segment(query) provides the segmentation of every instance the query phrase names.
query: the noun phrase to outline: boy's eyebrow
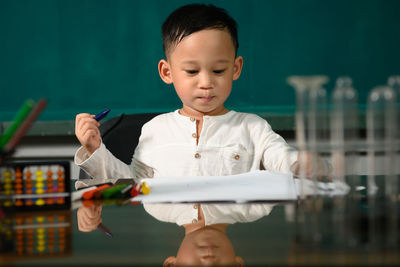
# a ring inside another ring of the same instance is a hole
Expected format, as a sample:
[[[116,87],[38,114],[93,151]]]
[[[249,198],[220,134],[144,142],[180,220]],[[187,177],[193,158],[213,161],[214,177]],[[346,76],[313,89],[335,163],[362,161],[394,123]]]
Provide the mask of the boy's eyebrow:
[[[197,64],[198,62],[194,60],[187,60],[180,63],[184,64]],[[220,59],[216,61],[214,62],[216,63],[230,63],[231,61],[227,59]]]
[[[221,59],[216,61],[218,63],[230,63],[231,61],[227,59]]]
[[[193,60],[187,60],[180,63],[184,64],[196,64],[197,62]]]

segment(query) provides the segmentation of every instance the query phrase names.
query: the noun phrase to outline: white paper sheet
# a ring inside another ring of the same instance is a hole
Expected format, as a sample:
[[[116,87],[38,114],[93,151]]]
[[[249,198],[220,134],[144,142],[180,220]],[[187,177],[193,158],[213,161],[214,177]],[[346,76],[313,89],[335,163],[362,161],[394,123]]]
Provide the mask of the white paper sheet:
[[[222,201],[244,202],[251,201],[292,201],[297,199],[297,195],[292,175],[268,171],[255,171],[247,173],[227,176],[209,176],[187,177],[164,177],[141,180],[148,183],[151,192],[147,195],[140,195],[131,199],[133,201],[140,201],[144,203],[159,202],[187,202]]]

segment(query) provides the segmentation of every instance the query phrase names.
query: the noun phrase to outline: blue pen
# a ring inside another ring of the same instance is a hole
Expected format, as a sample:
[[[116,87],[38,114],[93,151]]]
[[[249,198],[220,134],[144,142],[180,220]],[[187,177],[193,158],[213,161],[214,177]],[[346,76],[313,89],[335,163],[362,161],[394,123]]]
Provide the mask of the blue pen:
[[[106,109],[108,110],[105,110],[96,115],[94,118],[96,121],[99,121],[105,117],[110,111],[110,109]]]
[[[111,238],[113,237],[113,234],[111,232],[106,226],[101,223],[97,226],[97,229],[101,230],[105,235]]]

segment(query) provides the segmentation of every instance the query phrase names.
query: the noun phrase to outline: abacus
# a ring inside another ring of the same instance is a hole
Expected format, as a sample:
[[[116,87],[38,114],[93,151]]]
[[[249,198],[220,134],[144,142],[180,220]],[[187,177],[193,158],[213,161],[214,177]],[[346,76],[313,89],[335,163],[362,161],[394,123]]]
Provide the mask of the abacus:
[[[0,217],[0,255],[6,259],[12,259],[14,258],[23,259],[47,256],[52,257],[71,254],[72,249],[71,238],[71,212],[64,210],[58,210],[54,211],[27,212],[9,213]]]
[[[42,210],[69,209],[71,205],[70,196],[70,163],[67,161],[16,161],[0,166],[0,206],[6,211],[21,211]]]

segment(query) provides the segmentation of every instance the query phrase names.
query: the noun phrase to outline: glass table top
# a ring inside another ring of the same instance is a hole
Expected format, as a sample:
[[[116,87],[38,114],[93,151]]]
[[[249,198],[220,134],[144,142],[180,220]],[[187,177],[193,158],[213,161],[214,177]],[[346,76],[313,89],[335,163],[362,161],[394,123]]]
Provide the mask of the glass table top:
[[[113,265],[160,266],[167,262],[200,265],[208,263],[215,265],[222,263],[237,264],[247,266],[306,265],[322,266],[327,265],[391,265],[400,263],[399,250],[399,221],[397,217],[398,209],[397,205],[379,205],[379,202],[367,203],[365,199],[330,198],[320,197],[295,202],[234,204],[228,203],[201,203],[144,205],[129,202],[121,204],[101,202],[83,203],[78,209],[36,212],[1,213],[1,227],[0,264],[5,265],[38,265],[42,266],[69,265],[85,265],[108,266]],[[200,209],[202,213],[198,221],[186,222],[200,213]]]

